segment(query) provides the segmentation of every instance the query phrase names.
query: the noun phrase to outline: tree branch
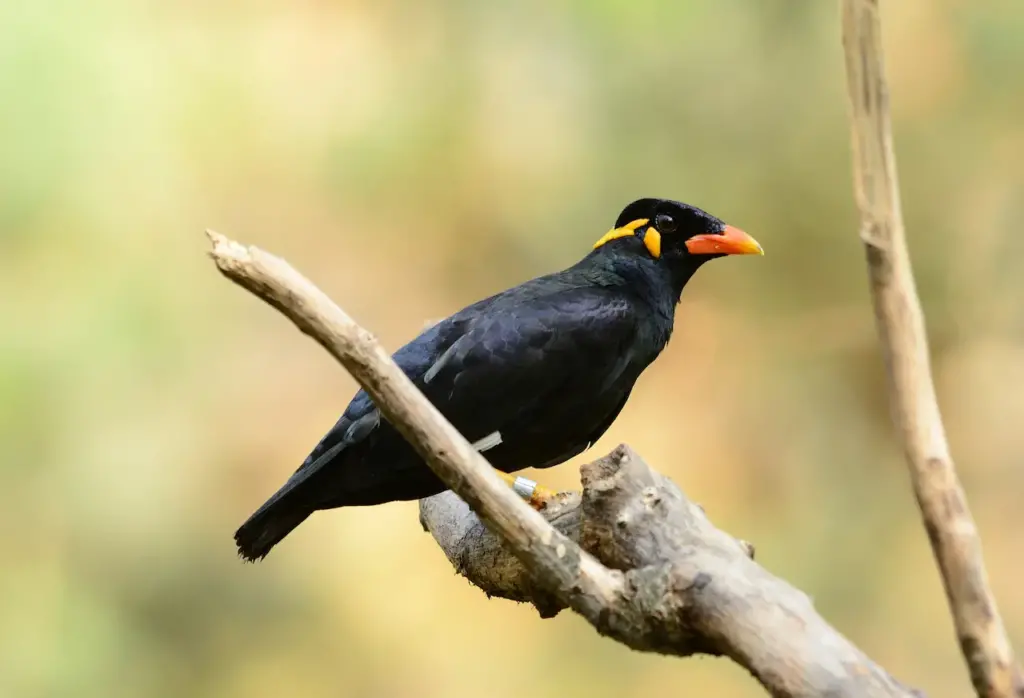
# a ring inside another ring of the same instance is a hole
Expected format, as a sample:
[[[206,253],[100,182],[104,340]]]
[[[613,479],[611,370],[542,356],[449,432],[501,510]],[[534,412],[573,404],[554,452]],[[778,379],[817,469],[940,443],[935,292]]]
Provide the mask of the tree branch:
[[[385,418],[402,434],[441,479],[473,507],[492,530],[497,531],[528,570],[561,600],[596,625],[603,625],[606,610],[614,606],[623,592],[621,576],[603,567],[562,534],[556,531],[506,485],[477,451],[442,416],[393,361],[372,334],[355,323],[320,290],[282,260],[255,247],[247,247],[208,230],[213,246],[211,255],[222,274],[285,314],[301,331],[316,340],[345,367],[373,399]]]
[[[882,50],[878,0],[843,0],[843,32],[851,116],[855,194],[861,214],[860,234],[865,246],[877,325],[889,375],[889,397],[910,470],[913,487],[931,545],[939,567],[962,650],[977,694],[985,698],[1024,696],[1024,685],[986,576],[979,537],[951,458],[932,380],[925,326],[907,249],[899,195]]]
[[[636,649],[683,656],[699,653],[728,656],[751,672],[773,696],[920,696],[891,677],[818,615],[806,595],[752,561],[752,546],[717,529],[698,506],[667,478],[651,470],[639,456],[623,444],[605,458],[582,466],[583,495],[566,495],[547,516],[554,525],[609,567],[625,571],[627,582],[652,629],[643,628],[644,642],[631,644]],[[421,519],[461,574],[491,595],[534,603],[543,617],[562,607],[551,607],[544,587],[534,584],[512,555],[502,550],[501,540],[486,530],[456,495],[448,492],[420,501]]]
[[[514,494],[479,455],[414,386],[369,332],[358,326],[323,293],[281,259],[210,232],[213,259],[224,275],[275,307],[335,356],[366,390],[381,411],[455,494],[445,493],[421,503],[421,518],[458,569],[489,593],[532,602],[546,616],[568,606],[582,615],[599,631],[634,649],[684,656],[696,653],[727,655],[749,670],[773,696],[782,698],[906,696],[917,695],[890,677],[819,616],[806,596],[751,561],[749,547],[718,530],[680,490],[625,447],[583,469],[583,496],[566,495],[546,513],[553,525]]]

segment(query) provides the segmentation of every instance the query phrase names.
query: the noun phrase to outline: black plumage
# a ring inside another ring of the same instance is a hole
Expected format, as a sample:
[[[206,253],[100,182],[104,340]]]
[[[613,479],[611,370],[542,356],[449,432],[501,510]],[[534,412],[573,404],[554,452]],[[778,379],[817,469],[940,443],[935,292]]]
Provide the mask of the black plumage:
[[[705,261],[724,254],[761,252],[752,238],[694,207],[668,200],[642,199],[627,206],[614,227],[585,258],[567,269],[529,281],[471,305],[430,328],[395,353],[393,359],[455,427],[471,442],[477,442],[491,465],[505,472],[554,466],[585,450],[606,431],[622,409],[638,377],[664,348],[672,333],[675,307],[686,282]],[[423,498],[447,489],[398,432],[381,418],[368,395],[361,389],[337,422],[287,482],[237,530],[235,537],[241,556],[253,560],[264,557],[272,547],[316,510]]]

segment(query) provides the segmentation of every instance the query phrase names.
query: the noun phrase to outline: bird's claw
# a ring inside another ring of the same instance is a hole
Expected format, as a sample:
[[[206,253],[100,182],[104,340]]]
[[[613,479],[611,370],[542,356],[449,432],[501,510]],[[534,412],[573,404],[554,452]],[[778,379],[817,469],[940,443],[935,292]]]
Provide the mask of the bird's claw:
[[[549,501],[552,501],[556,496],[556,492],[538,485],[535,488],[533,493],[527,501],[535,510],[542,511],[547,507]]]

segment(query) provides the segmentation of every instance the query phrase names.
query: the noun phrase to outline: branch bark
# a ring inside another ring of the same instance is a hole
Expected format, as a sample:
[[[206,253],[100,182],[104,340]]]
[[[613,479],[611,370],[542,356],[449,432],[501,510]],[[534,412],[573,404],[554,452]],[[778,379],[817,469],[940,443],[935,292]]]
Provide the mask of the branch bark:
[[[588,620],[597,631],[635,649],[684,656],[699,653],[727,655],[749,670],[772,695],[780,698],[905,696],[920,695],[898,683],[816,614],[808,597],[752,562],[750,548],[714,527],[697,505],[625,447],[583,469],[583,497],[565,496],[543,516],[529,507],[504,484],[486,462],[413,385],[369,332],[357,325],[324,294],[281,259],[211,232],[212,256],[221,273],[276,308],[339,360],[365,389],[381,411],[453,491],[422,502],[421,519],[459,569],[489,593],[533,603],[544,616],[569,606]]]
[[[877,0],[843,0],[843,33],[851,117],[855,195],[861,214],[860,234],[866,250],[871,290],[881,343],[889,375],[889,399],[910,470],[912,484],[931,546],[939,567],[961,648],[976,692],[984,698],[1024,697],[1024,684],[987,579],[979,537],[950,454],[932,380],[925,325],[906,244],[895,162]]]
[[[625,444],[607,456],[581,467],[583,494],[568,493],[544,516],[608,567],[624,571],[636,603],[649,621],[644,642],[630,645],[637,649],[681,656],[697,654],[726,655],[749,670],[773,696],[921,696],[919,692],[900,684],[818,615],[808,596],[753,562],[753,548],[716,528],[702,511],[672,481],[655,472]],[[454,493],[448,492],[420,501],[421,521],[437,540],[457,571],[490,595],[533,603],[543,617],[562,609],[502,545],[501,539],[488,531]]]

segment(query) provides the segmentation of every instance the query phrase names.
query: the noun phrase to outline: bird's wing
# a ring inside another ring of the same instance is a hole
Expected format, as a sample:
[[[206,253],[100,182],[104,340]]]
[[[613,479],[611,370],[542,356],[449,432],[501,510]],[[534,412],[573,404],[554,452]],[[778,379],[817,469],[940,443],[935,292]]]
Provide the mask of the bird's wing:
[[[474,305],[428,329],[393,355],[393,359],[450,421],[472,442],[526,417],[544,401],[559,399],[567,377],[585,374],[590,367],[601,370],[596,379],[608,384],[622,372],[630,359],[628,348],[636,330],[633,308],[623,296],[597,287],[563,289],[550,295],[506,293]],[[334,427],[324,437],[292,477],[301,480],[335,458],[338,453],[365,439],[380,425],[381,417],[371,398],[360,389]]]
[[[456,336],[424,374],[421,388],[446,417],[471,441],[478,441],[509,425],[527,422],[543,403],[553,400],[567,401],[573,397],[564,393],[570,386],[591,381],[596,395],[622,374],[631,359],[629,349],[636,333],[635,310],[628,299],[612,291],[592,286],[562,290],[554,294],[519,300],[514,296],[502,299],[467,323],[463,334]]]
[[[296,476],[316,469],[322,464],[330,461],[341,451],[365,439],[380,423],[381,417],[370,396],[360,388],[336,423],[320,441],[296,472]],[[422,377],[443,353],[451,342],[448,338],[461,336],[459,329],[464,323],[459,314],[428,328],[393,354],[392,358],[403,372],[415,382],[422,382]]]

